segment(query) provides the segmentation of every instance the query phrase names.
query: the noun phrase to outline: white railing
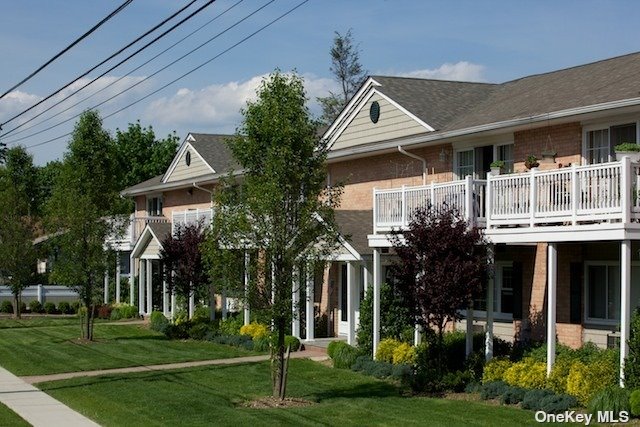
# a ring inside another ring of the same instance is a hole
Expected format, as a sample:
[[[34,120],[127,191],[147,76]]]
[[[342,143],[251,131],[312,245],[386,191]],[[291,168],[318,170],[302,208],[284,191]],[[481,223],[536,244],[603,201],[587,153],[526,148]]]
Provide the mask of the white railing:
[[[175,235],[176,228],[180,226],[193,225],[200,223],[204,226],[210,225],[212,220],[212,209],[195,209],[183,211],[172,211],[172,233]]]
[[[374,233],[406,228],[411,221],[414,213],[418,208],[426,207],[430,204],[435,207],[445,205],[457,209],[463,217],[474,224],[483,225],[485,213],[485,192],[486,180],[473,180],[470,176],[466,179],[444,183],[434,183],[427,185],[396,188],[392,189],[374,189],[374,205],[373,209],[374,221]]]
[[[633,218],[640,218],[640,203],[637,196],[640,185],[640,165],[631,164],[629,158],[624,158],[622,161],[544,171],[533,170],[527,173],[492,176],[487,177],[487,228],[497,228],[503,226],[524,225],[532,227],[538,225],[575,225],[600,221],[619,221],[627,223]]]

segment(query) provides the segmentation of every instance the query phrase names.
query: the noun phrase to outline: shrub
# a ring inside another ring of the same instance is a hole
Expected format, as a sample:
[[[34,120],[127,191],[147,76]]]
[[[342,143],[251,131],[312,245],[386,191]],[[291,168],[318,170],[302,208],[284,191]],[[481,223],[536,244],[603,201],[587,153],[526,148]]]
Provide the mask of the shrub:
[[[510,361],[505,359],[495,358],[487,362],[484,367],[482,378],[482,383],[486,383],[499,381],[503,381],[504,376],[505,372],[514,364]]]
[[[546,381],[546,364],[542,362],[538,362],[531,358],[525,358],[522,361],[515,363],[504,372],[503,380],[510,385],[530,389],[540,389],[545,387]]]
[[[221,321],[219,329],[222,335],[240,335],[240,330],[243,324],[243,318],[240,316],[233,316]]]
[[[553,392],[547,389],[534,389],[526,392],[523,398],[521,405],[522,409],[536,410],[540,410],[542,401],[549,396],[555,395]]]
[[[158,332],[165,333],[166,329],[169,324],[169,320],[165,317],[163,313],[159,311],[152,311],[150,318],[150,329]]]
[[[256,322],[251,323],[240,327],[239,332],[242,335],[248,335],[252,337],[252,339],[261,338],[267,336],[269,332],[267,326]]]
[[[180,324],[172,323],[168,323],[164,329],[164,333],[167,338],[172,339],[187,339],[189,336],[189,329],[191,326],[191,322],[184,322]]]
[[[80,311],[81,303],[80,301],[75,301],[71,303],[71,308],[72,314],[76,314]]]
[[[589,412],[597,416],[597,412],[610,411],[617,415],[622,411],[630,412],[630,394],[628,390],[617,386],[609,386],[597,392],[590,401],[588,406]]]
[[[378,378],[386,378],[393,375],[394,371],[394,367],[391,363],[372,360],[369,356],[357,356],[351,367],[352,370],[371,376]],[[396,365],[400,367],[404,365]]]
[[[301,344],[298,338],[294,336],[288,335],[286,336],[285,337],[285,347],[290,347],[291,352],[292,351],[298,351],[300,348]],[[255,337],[254,340],[255,342]]]
[[[577,407],[577,401],[575,397],[564,394],[555,394],[544,397],[539,404],[539,409],[547,413],[561,413],[566,411],[573,407]]]
[[[97,317],[101,319],[110,319],[112,307],[109,305],[100,305],[97,309]]]
[[[559,394],[563,394],[567,393],[567,380],[571,367],[574,362],[574,359],[567,357],[558,357],[547,380],[547,388],[548,388]]]
[[[187,331],[189,338],[196,340],[203,340],[209,334],[215,334],[216,329],[215,324],[209,323],[200,322],[200,323],[191,324]]]
[[[625,363],[625,367],[624,371],[625,375],[625,385],[630,388],[640,388],[640,308],[634,311],[631,322],[630,329],[630,338],[628,342],[629,352]]]
[[[46,302],[43,307],[44,312],[47,314],[53,314],[57,313],[55,303],[51,302]]]
[[[392,338],[388,338],[380,341],[376,353],[376,360],[386,362],[393,363],[393,355],[396,348],[402,344],[401,342]]]
[[[329,343],[327,347],[327,354],[332,360],[334,356],[335,350],[341,341],[333,341]]]
[[[505,393],[509,386],[502,381],[495,381],[493,382],[488,382],[483,384],[480,391],[480,395],[481,399],[486,400],[493,399],[497,398],[501,396]]]
[[[69,303],[65,301],[62,301],[58,303],[58,311],[62,314],[71,314],[74,312],[73,311],[70,304]]]
[[[409,384],[413,373],[412,366],[405,364],[397,364],[393,365],[391,375],[392,378],[399,381],[403,384]]]
[[[114,321],[121,320],[122,318],[121,309],[118,307],[113,307],[111,311],[110,320]]]
[[[392,363],[395,365],[402,364],[406,364],[411,365],[415,363],[417,358],[416,348],[412,346],[407,343],[400,343],[394,350],[392,356]]]
[[[247,335],[219,335],[212,338],[211,341],[216,343],[234,346],[237,347],[242,347],[252,351],[254,344],[252,339]]]
[[[629,400],[630,410],[631,410],[631,414],[636,417],[640,417],[640,389],[638,389],[631,392]]]
[[[13,313],[13,306],[11,302],[7,300],[5,300],[0,303],[0,312],[5,313]]]
[[[465,389],[465,393],[480,393],[480,392],[482,388],[482,384],[477,382],[471,382],[466,385]]]
[[[473,382],[473,374],[468,371],[457,371],[455,372],[450,372],[445,374],[442,379],[442,387],[446,390],[453,392],[460,392],[464,391],[467,384]]]
[[[194,313],[192,319],[191,319],[193,323],[208,323],[210,320],[210,310],[208,306],[200,306],[195,308]]]
[[[253,348],[255,351],[262,352],[268,351],[270,347],[270,342],[269,337],[261,337],[263,338],[258,338],[253,340]]]
[[[345,342],[339,342],[335,347],[333,353],[333,364],[335,368],[350,369],[355,362],[358,355],[358,349],[350,345]]]
[[[617,383],[618,371],[618,366],[617,361],[613,359],[615,356],[615,352],[602,352],[602,356],[587,365],[583,362],[577,361],[572,364],[567,379],[567,393],[577,398],[580,403],[586,406],[597,393],[607,387]]]
[[[41,303],[37,300],[31,300],[29,304],[29,310],[33,313],[42,313],[43,311],[43,307]]]
[[[519,387],[508,387],[505,391],[501,396],[500,400],[502,404],[517,404],[522,402],[527,391],[526,389]]]
[[[121,317],[125,319],[136,318],[138,317],[138,307],[137,307],[133,305],[124,304],[119,306],[118,305],[119,312],[120,310]]]

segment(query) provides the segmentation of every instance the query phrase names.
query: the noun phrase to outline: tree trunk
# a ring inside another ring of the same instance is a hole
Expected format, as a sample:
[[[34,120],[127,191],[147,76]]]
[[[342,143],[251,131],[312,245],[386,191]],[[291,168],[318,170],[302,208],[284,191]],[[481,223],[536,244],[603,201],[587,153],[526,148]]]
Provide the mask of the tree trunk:
[[[18,294],[14,294],[14,318],[16,319],[20,319],[21,317],[21,298],[19,292]]]
[[[275,323],[278,336],[277,343],[273,351],[271,360],[272,370],[272,396],[281,400],[285,398],[284,394],[286,390],[285,384],[286,380],[285,352],[285,348],[284,344],[285,340],[285,324],[284,319],[279,318]]]

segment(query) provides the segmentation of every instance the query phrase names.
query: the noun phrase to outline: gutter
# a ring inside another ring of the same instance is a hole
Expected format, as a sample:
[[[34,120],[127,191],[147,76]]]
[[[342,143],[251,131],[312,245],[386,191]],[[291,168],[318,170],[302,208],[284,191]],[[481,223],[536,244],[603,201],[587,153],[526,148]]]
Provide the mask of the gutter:
[[[413,158],[422,162],[422,175],[423,185],[426,185],[427,173],[427,163],[426,159],[423,158],[414,154],[408,152],[401,147],[403,146],[398,145],[397,148],[398,152],[407,156]]]
[[[201,190],[210,194],[210,195],[213,194],[213,191],[211,191],[196,184],[196,182],[193,182],[192,185],[195,188]]]

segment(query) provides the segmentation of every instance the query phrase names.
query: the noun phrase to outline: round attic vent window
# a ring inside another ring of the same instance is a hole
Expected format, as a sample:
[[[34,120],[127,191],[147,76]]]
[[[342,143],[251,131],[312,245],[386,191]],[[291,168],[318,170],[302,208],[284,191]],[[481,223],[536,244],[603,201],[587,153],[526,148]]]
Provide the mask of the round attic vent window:
[[[379,119],[380,113],[380,107],[378,102],[377,101],[373,101],[370,107],[370,118],[373,123],[377,123]]]
[[[185,156],[185,162],[187,166],[190,166],[191,160],[191,156],[190,151],[187,151],[186,155]]]

